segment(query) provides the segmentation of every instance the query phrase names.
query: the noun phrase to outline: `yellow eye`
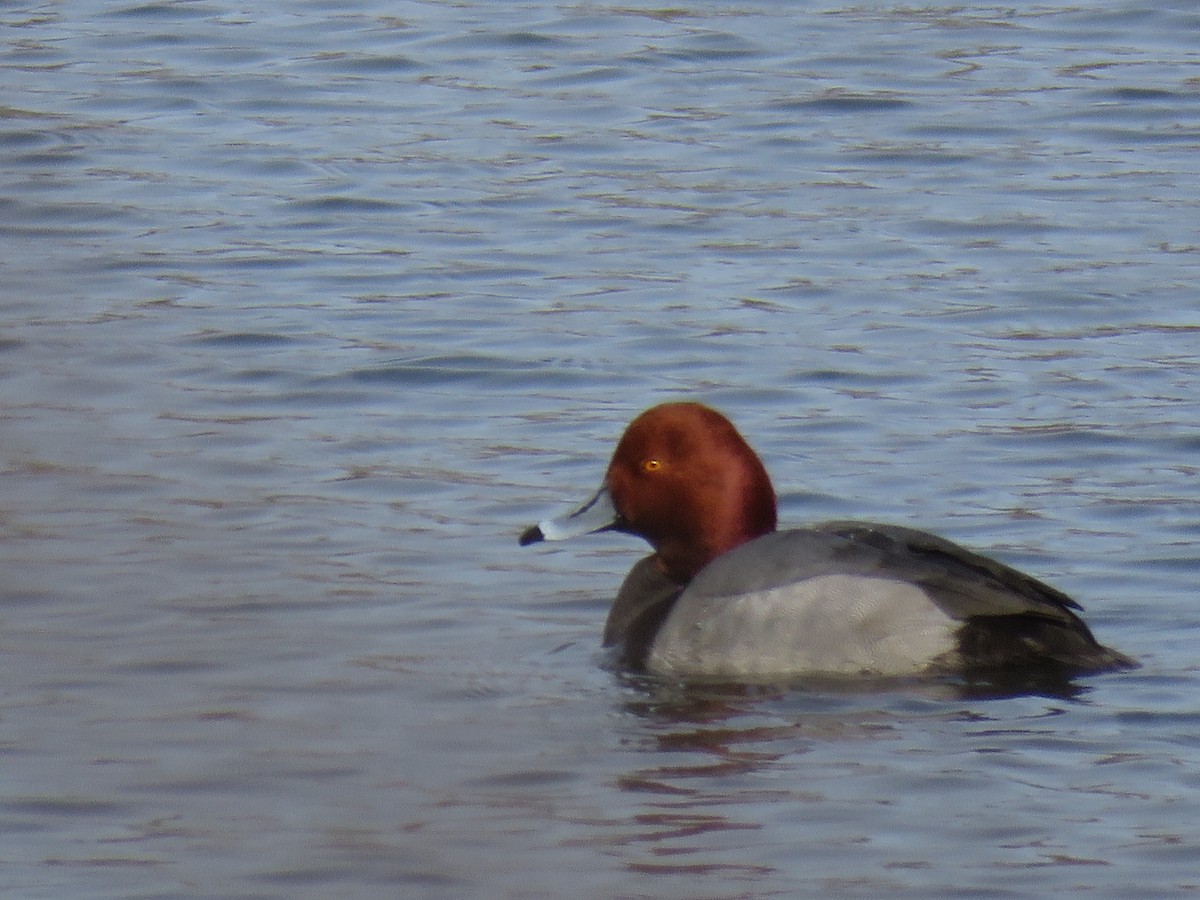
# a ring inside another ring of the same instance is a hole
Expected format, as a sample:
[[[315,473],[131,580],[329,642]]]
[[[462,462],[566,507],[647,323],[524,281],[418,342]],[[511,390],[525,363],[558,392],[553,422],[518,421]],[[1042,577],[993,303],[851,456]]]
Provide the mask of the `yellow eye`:
[[[656,472],[660,470],[662,466],[661,460],[656,459],[646,459],[641,464],[642,471],[647,474]]]

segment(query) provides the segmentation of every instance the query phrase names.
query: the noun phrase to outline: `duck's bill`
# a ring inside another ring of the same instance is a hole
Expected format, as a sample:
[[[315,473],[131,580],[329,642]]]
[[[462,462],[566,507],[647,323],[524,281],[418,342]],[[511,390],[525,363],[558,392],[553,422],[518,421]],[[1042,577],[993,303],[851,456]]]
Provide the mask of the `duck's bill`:
[[[582,506],[564,515],[546,519],[528,528],[520,535],[519,544],[523,546],[542,541],[555,541],[564,540],[580,535],[594,533],[611,529],[617,526],[619,518],[606,484]]]

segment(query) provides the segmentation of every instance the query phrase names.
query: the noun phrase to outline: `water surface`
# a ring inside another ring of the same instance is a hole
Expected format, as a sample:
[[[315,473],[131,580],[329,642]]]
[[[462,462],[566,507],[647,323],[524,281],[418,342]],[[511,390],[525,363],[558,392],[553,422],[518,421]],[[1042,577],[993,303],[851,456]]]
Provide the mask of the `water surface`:
[[[213,2],[7,4],[0,23],[0,647],[6,675],[0,698],[0,885],[16,897],[378,897],[1173,896],[1200,886],[1197,551],[1200,228],[1200,14],[1189,4],[1050,3],[1034,7],[781,4],[305,3],[264,11]],[[544,511],[593,491],[623,424],[648,404],[687,396],[726,409],[766,459],[787,521],[860,516],[930,528],[1043,576],[1079,598],[1100,638],[1143,660],[1139,672],[1084,679],[1069,690],[990,695],[927,684],[689,689],[624,677],[601,666],[597,643],[609,597],[642,548],[618,535],[519,551],[515,535]]]

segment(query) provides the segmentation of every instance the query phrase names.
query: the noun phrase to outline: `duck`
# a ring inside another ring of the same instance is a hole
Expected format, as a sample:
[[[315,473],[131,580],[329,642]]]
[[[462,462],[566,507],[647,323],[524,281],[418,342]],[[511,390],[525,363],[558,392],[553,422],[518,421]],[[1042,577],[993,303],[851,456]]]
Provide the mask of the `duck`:
[[[1080,616],[1081,605],[1060,590],[1003,563],[938,536],[908,526],[839,520],[778,530],[776,493],[763,462],[726,415],[700,402],[682,401],[657,405],[636,416],[619,439],[599,489],[578,507],[528,527],[519,535],[520,546],[614,531],[645,539],[654,552],[635,563],[618,590],[604,626],[603,641],[620,666],[654,675],[750,681],[811,675],[904,677],[932,673],[964,673],[1043,667],[1072,676],[1136,667],[1134,659],[1101,644]]]

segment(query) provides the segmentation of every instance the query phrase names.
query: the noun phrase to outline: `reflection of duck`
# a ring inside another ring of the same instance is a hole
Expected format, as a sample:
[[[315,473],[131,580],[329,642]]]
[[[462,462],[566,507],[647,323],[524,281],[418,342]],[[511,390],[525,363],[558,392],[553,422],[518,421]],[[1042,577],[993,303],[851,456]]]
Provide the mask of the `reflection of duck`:
[[[770,480],[759,458],[723,414],[695,402],[655,406],[633,420],[618,444],[600,490],[576,512],[532,526],[521,537],[521,545],[611,529],[646,538],[656,552],[635,565],[620,588],[605,628],[605,644],[617,647],[627,665],[687,677],[756,678],[815,673],[897,675],[1044,665],[1073,672],[1093,672],[1136,665],[1132,659],[1098,643],[1076,612],[1080,607],[1064,593],[1014,569],[930,534],[899,526],[854,522],[836,522],[776,532],[776,499]]]

